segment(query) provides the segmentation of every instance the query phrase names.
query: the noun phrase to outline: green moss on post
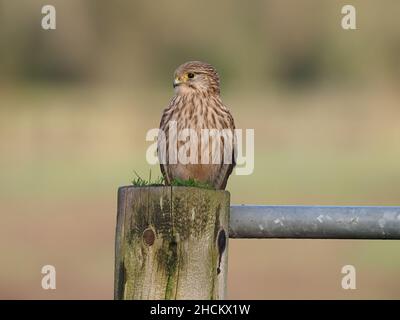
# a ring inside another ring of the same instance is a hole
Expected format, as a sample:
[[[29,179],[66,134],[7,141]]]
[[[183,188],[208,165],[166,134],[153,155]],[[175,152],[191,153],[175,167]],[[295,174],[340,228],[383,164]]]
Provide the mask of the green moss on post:
[[[118,208],[116,238],[115,269],[115,299],[224,299],[226,290],[229,212],[230,202],[229,191],[211,190],[189,187],[120,187],[118,194]]]

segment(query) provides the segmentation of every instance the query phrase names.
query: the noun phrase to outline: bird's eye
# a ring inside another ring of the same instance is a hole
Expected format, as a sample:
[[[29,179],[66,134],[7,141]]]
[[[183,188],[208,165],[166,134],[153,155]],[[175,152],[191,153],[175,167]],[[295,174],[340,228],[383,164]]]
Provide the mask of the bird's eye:
[[[194,79],[194,73],[189,73],[187,74],[188,78],[192,79],[193,77]]]

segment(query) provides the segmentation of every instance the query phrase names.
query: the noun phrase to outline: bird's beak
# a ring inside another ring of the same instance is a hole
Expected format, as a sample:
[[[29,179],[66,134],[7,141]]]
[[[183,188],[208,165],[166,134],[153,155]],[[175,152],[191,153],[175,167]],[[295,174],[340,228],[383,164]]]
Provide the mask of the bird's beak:
[[[174,88],[180,85],[182,82],[179,78],[175,78],[173,84],[173,86]]]

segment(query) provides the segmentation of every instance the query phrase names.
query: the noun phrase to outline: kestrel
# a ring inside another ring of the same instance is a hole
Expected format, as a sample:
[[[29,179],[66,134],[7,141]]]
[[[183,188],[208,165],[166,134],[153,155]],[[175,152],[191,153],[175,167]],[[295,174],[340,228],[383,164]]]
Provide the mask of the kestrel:
[[[160,169],[168,186],[175,179],[187,180],[191,179],[208,184],[216,189],[225,189],[229,177],[236,163],[235,159],[236,151],[235,125],[234,120],[229,110],[221,101],[219,75],[213,66],[207,63],[196,61],[190,61],[179,66],[175,71],[173,86],[175,90],[175,95],[163,112],[159,128],[164,132],[164,140],[158,136],[158,154],[160,162]],[[188,163],[180,161],[179,152],[176,161],[172,161],[170,152],[171,146],[170,142],[173,141],[172,146],[178,150],[185,145],[186,141],[181,141],[178,135],[186,129],[190,129],[192,133],[197,133],[197,141],[190,136],[191,149],[184,152],[192,161]],[[230,133],[222,137],[219,144],[212,141],[212,137],[204,139],[200,138],[204,132],[221,132]],[[176,127],[176,133],[171,133],[172,126]],[[163,158],[160,154],[160,149],[164,151]],[[194,142],[196,146],[192,148]]]

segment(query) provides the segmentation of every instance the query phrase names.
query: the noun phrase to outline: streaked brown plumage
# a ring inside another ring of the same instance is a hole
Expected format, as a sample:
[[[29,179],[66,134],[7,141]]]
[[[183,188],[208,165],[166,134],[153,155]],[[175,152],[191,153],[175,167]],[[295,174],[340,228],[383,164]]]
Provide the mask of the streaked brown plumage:
[[[167,184],[170,184],[175,177],[183,180],[193,179],[210,184],[216,189],[225,189],[227,182],[229,176],[232,172],[235,162],[236,139],[233,140],[229,161],[221,162],[217,164],[202,164],[200,158],[203,153],[208,152],[211,160],[211,139],[208,146],[198,146],[198,160],[197,164],[190,163],[186,164],[179,163],[173,165],[169,160],[169,140],[176,141],[176,137],[169,137],[169,126],[172,121],[176,121],[178,135],[185,128],[195,129],[200,141],[201,129],[228,129],[234,138],[235,127],[233,118],[227,108],[223,104],[220,97],[219,77],[214,67],[207,63],[196,61],[191,61],[179,66],[175,72],[174,82],[175,94],[170,103],[164,110],[161,118],[160,129],[163,130],[166,136],[166,163],[163,164],[160,158],[160,168]],[[220,153],[221,159],[224,159],[224,148],[225,140],[221,138],[220,150],[214,150]],[[183,141],[177,141],[178,149],[186,143]],[[159,158],[160,156],[160,147],[161,139],[158,140]]]

